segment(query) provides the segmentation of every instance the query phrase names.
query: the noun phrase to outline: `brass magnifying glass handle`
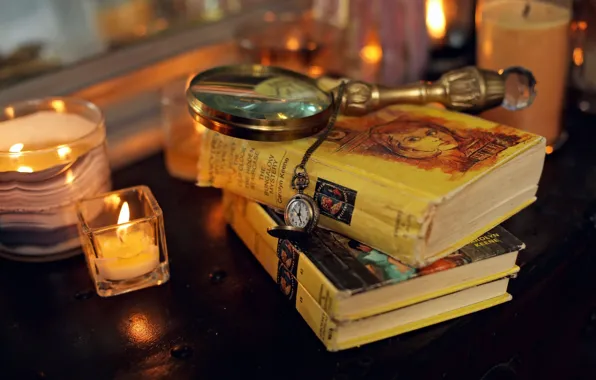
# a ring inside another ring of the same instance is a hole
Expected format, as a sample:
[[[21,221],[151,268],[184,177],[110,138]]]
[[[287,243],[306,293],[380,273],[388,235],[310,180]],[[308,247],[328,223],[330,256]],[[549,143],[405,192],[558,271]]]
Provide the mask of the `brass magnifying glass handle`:
[[[478,111],[500,106],[513,110],[517,110],[525,108],[531,104],[535,96],[534,86],[536,82],[531,72],[521,67],[512,67],[498,72],[470,66],[447,72],[436,81],[415,83],[392,88],[358,81],[348,81],[342,101],[341,114],[348,116],[360,116],[393,104],[418,104],[439,103],[450,109],[458,111]],[[337,95],[337,87],[332,90]]]

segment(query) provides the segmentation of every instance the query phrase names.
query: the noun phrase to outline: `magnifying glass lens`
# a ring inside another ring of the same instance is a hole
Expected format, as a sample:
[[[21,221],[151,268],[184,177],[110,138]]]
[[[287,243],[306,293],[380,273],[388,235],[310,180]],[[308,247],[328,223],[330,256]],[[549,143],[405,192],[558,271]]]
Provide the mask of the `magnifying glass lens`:
[[[197,100],[215,110],[237,117],[267,121],[280,121],[310,117],[326,110],[331,105],[331,99],[329,95],[320,89],[311,81],[303,80],[299,77],[291,76],[273,72],[257,75],[253,72],[248,75],[216,72],[190,84],[189,90]]]

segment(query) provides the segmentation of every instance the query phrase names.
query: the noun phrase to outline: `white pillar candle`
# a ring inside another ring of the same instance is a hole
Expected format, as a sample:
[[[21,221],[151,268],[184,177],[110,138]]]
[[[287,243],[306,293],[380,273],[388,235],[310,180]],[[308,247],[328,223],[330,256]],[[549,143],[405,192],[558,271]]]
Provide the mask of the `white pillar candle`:
[[[43,170],[56,165],[73,160],[78,156],[87,152],[92,147],[88,146],[76,147],[74,152],[70,144],[90,134],[95,130],[97,125],[81,116],[74,114],[45,111],[40,111],[35,113],[0,122],[0,152],[9,152],[14,153],[0,160],[0,172],[19,171],[19,166],[29,166],[35,171]],[[54,150],[53,154],[26,154],[27,152],[40,151]]]

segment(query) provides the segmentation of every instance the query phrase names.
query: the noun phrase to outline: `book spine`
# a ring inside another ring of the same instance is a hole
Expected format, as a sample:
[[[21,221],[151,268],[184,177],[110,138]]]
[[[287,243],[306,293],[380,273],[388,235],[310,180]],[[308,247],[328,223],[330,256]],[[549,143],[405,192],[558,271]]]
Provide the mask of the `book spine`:
[[[255,256],[265,249],[272,254],[262,258],[268,262],[263,265],[269,268],[276,268],[281,264],[294,275],[299,283],[314,297],[316,302],[332,317],[337,314],[337,305],[340,292],[324,275],[310,259],[300,251],[296,250],[296,257],[291,256],[290,252],[284,251],[287,255],[285,264],[281,259],[282,251],[278,240],[267,233],[267,228],[272,226],[271,218],[262,207],[230,192],[223,191],[223,201],[226,221],[234,228],[235,224],[241,226],[247,225],[254,233],[254,237],[247,237],[247,245]]]
[[[424,196],[416,196],[407,188],[388,185],[350,167],[345,167],[331,158],[332,154],[323,152],[311,158],[307,166],[311,185],[304,192],[313,197],[321,210],[320,225],[362,242],[395,258],[408,265],[417,267],[423,263],[422,252],[425,233],[430,226],[434,208]],[[301,161],[304,153],[303,142],[277,144],[236,139],[206,129],[203,136],[198,169],[197,186],[209,186],[225,189],[277,209],[284,208],[288,201],[296,192],[290,187],[294,169]]]
[[[231,227],[270,276],[277,283],[280,290],[295,306],[300,315],[329,351],[336,351],[336,333],[337,329],[335,324],[329,316],[309,293],[289,271],[277,259],[276,251],[271,248],[269,244],[264,241],[262,236],[250,225],[246,219],[237,214],[233,214],[232,219],[228,222]],[[227,216],[232,215],[228,208]]]
[[[322,343],[328,351],[334,352],[360,346],[369,343],[422,328],[482,310],[511,300],[511,295],[507,294],[438,315],[409,323],[403,325],[356,337],[343,341],[339,339],[340,331],[342,327],[329,316],[305,288],[276,258],[276,252],[268,244],[264,242],[260,234],[241,216],[234,214],[230,226],[247,247],[278,286],[283,295],[292,303],[300,315]],[[229,209],[227,216],[230,216]]]

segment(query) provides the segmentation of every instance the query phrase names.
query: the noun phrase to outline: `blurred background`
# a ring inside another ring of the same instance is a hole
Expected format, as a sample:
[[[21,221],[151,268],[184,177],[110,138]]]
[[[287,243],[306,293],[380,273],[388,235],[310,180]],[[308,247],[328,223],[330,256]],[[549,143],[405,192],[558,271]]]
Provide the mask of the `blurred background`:
[[[266,0],[5,0],[0,13],[0,27],[3,37],[0,41],[0,88],[6,88],[22,81],[140,44],[147,44],[157,39],[211,23],[227,22],[228,29],[233,30],[244,60],[295,67],[302,65],[309,68],[312,74],[333,71],[340,75],[359,76],[368,80],[394,82],[416,79],[427,72],[431,74],[469,61],[473,56],[474,18],[475,0],[314,0],[308,1]],[[242,24],[235,22],[234,17],[258,9],[264,11],[263,17],[251,17]]]
[[[477,63],[477,12],[483,0],[4,0],[0,10],[0,103],[53,95],[71,95],[83,97],[99,105],[106,115],[114,166],[122,165],[166,147],[166,154],[185,150],[176,143],[200,136],[200,127],[188,117],[184,97],[185,84],[193,74],[212,66],[242,62],[282,66],[314,76],[348,77],[393,86],[420,80],[432,80],[451,69]],[[569,25],[569,49],[551,53],[567,63],[565,103],[588,113],[596,109],[596,39],[591,25],[596,22],[596,2],[589,0],[543,0],[572,9],[572,19]],[[195,141],[187,146],[193,153],[184,154],[193,163],[196,147]]]

